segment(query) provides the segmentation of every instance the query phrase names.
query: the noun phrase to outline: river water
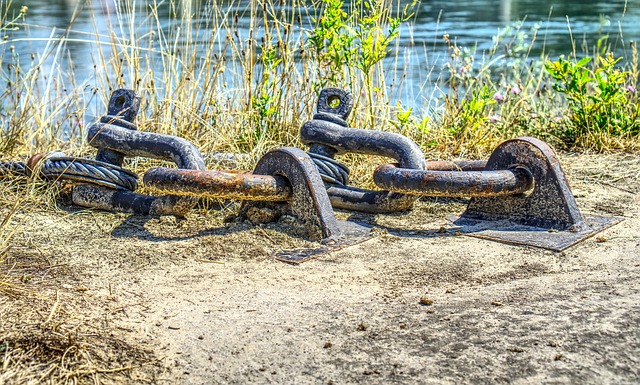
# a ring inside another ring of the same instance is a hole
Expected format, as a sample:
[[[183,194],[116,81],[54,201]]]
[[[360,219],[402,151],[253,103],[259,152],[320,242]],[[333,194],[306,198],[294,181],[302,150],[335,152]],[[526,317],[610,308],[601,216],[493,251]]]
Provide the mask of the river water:
[[[612,47],[618,55],[629,56],[628,43],[640,39],[640,0],[492,0],[425,0],[416,7],[414,20],[403,27],[398,42],[400,57],[388,56],[385,65],[405,68],[406,75],[404,91],[397,96],[403,103],[411,105],[414,101],[426,98],[433,82],[433,74],[440,72],[449,55],[446,43],[442,37],[446,34],[461,47],[468,47],[479,63],[494,44],[494,37],[501,31],[517,22],[523,22],[520,31],[530,32],[534,27],[538,27],[538,36],[528,56],[537,57],[543,52],[553,57],[572,52],[571,35],[578,45],[577,51],[581,53],[583,41],[589,47],[593,47],[600,36],[609,35]],[[81,34],[96,31],[103,33],[126,34],[121,29],[111,31],[119,0],[89,0],[90,6],[82,0],[25,0],[24,4],[13,3],[8,14],[15,13],[23,4],[29,7],[27,21],[29,27],[14,31],[5,31],[16,53],[23,57],[44,52],[49,37],[59,37],[76,15],[72,28],[76,37],[65,44],[75,65],[74,69],[76,77],[90,76],[92,69],[91,57],[95,52],[89,43],[83,41],[91,36]],[[167,0],[158,7],[159,18],[169,19],[172,8]],[[249,7],[251,1],[235,0],[231,6],[241,10]],[[241,11],[238,26],[249,26],[249,20],[244,20]],[[144,11],[146,2],[140,0],[135,7]],[[79,4],[84,4],[83,12],[76,12]],[[206,1],[192,1],[206,7]],[[240,30],[240,35],[248,34],[247,30]],[[311,27],[311,20],[302,21]],[[9,44],[3,44],[2,49],[6,50]],[[9,59],[5,50],[4,61]]]

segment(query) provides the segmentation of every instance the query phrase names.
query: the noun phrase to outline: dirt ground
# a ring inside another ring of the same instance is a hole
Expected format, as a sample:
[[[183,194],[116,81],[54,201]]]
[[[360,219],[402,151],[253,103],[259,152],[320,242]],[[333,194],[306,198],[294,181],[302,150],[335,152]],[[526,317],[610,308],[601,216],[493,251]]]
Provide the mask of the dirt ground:
[[[195,213],[183,220],[166,217],[155,219],[88,211],[62,205],[60,211],[42,210],[19,211],[13,219],[17,229],[2,269],[19,282],[12,290],[0,291],[0,355],[5,354],[5,366],[0,357],[0,383],[19,383],[29,377],[7,363],[12,349],[23,353],[36,351],[63,379],[94,383],[225,384],[267,383],[290,384],[458,384],[462,383],[567,384],[640,384],[640,158],[630,155],[565,155],[561,159],[582,213],[625,217],[623,222],[563,252],[502,244],[437,230],[448,225],[445,216],[462,212],[464,203],[446,204],[424,200],[409,214],[352,217],[376,225],[376,237],[296,266],[276,261],[273,256],[278,250],[311,245],[289,236],[277,225],[254,227],[243,224],[223,224],[219,218]],[[34,370],[38,363],[33,361],[20,370]],[[47,379],[44,369],[37,373]]]

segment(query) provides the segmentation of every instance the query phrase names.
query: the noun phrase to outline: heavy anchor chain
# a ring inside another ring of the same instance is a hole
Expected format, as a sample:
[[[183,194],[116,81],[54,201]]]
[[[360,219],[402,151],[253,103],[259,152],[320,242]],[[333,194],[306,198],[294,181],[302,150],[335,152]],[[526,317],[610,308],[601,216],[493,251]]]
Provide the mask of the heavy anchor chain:
[[[346,121],[352,107],[352,94],[339,89],[332,88],[321,91],[316,112],[313,119],[303,125],[300,134],[303,142],[309,145],[309,153],[314,159],[328,186],[327,190],[334,207],[371,212],[389,212],[408,209],[418,196],[476,197],[465,216],[480,218],[507,218],[524,224],[561,229],[581,225],[582,220],[555,155],[547,145],[535,138],[518,138],[507,142],[498,147],[489,161],[427,162],[418,145],[403,135],[348,127]],[[335,155],[349,152],[386,156],[396,160],[398,164],[383,164],[374,171],[374,181],[383,191],[363,190],[346,186],[347,177],[338,178],[348,173],[346,166],[340,165],[333,159]],[[489,209],[491,205],[495,206],[501,201],[499,208]],[[340,175],[330,172],[337,168]],[[559,187],[552,190],[551,185]]]
[[[445,196],[506,195],[524,192],[531,187],[532,180],[527,170],[519,168],[479,173],[486,166],[486,161],[459,161],[455,162],[435,161],[426,161],[422,152],[417,144],[403,135],[392,133],[348,127],[346,120],[352,109],[352,94],[340,89],[331,88],[321,91],[317,106],[317,111],[312,120],[303,125],[300,133],[302,141],[309,146],[309,154],[314,160],[326,184],[333,207],[351,210],[379,213],[394,212],[410,209],[417,196]],[[379,167],[374,174],[374,181],[383,191],[364,190],[347,185],[349,169],[336,161],[334,157],[348,152],[384,156],[394,159],[398,165],[387,164]]]
[[[255,223],[273,222],[286,215],[294,219],[293,228],[295,234],[312,240],[329,242],[338,238],[341,233],[341,228],[337,222],[321,178],[311,158],[301,149],[284,147],[270,151],[260,159],[253,172],[244,172],[209,170],[187,170],[159,167],[148,170],[144,176],[144,185],[157,191],[188,196],[199,196],[230,199],[238,199],[244,201],[240,210],[240,216],[248,219]]]
[[[605,228],[619,222],[618,218],[584,217],[580,212],[555,153],[547,144],[535,138],[523,137],[506,141],[495,149],[488,161],[426,161],[417,144],[402,135],[347,127],[346,120],[352,108],[352,95],[346,91],[331,88],[323,90],[319,97],[316,116],[303,125],[300,134],[323,177],[333,206],[350,210],[382,213],[409,209],[416,198],[422,196],[472,197],[467,209],[456,223],[473,232],[494,228],[499,231],[481,237],[513,243],[522,243],[560,250]],[[374,171],[374,181],[383,191],[364,190],[347,186],[348,168],[334,160],[334,156],[349,152],[385,156],[395,160],[398,164],[383,164]],[[517,226],[528,226],[515,237]],[[561,235],[548,236],[547,228]],[[497,224],[506,222],[510,223],[501,229]]]
[[[168,135],[137,131],[137,127],[133,122],[138,113],[139,101],[134,92],[130,90],[121,89],[113,92],[109,103],[108,114],[88,128],[88,143],[98,149],[96,161],[121,167],[126,156],[137,156],[172,161],[179,167],[184,169],[205,170],[205,163],[198,149],[187,140]],[[91,184],[81,184],[74,187],[72,198],[74,203],[81,206],[106,210],[134,213],[145,215],[168,215],[183,216],[197,204],[198,198],[172,195],[153,196],[136,193],[132,191]]]
[[[140,103],[133,90],[117,90],[111,96],[107,115],[88,128],[88,142],[99,150],[95,160],[67,157],[61,153],[35,155],[27,162],[0,162],[0,176],[8,174],[34,175],[53,180],[63,179],[77,182],[72,195],[74,203],[85,207],[150,215],[184,215],[196,205],[199,196],[243,200],[239,215],[257,223],[272,222],[286,216],[294,218],[293,229],[297,235],[331,244],[349,243],[349,239],[368,237],[369,228],[336,220],[331,207],[375,213],[387,213],[409,209],[419,196],[472,197],[467,209],[455,223],[465,231],[478,237],[561,250],[618,222],[619,218],[584,216],[580,213],[555,153],[547,144],[535,138],[523,137],[506,141],[495,149],[488,161],[426,161],[418,145],[403,135],[349,127],[346,121],[352,109],[353,95],[340,89],[332,88],[321,91],[313,119],[302,126],[300,134],[303,142],[309,146],[309,153],[295,148],[280,148],[263,155],[253,172],[205,170],[205,163],[198,149],[187,140],[167,135],[138,131],[134,122]],[[396,164],[383,164],[374,171],[374,183],[384,190],[374,191],[348,186],[349,168],[337,161],[335,155],[354,153],[385,156],[395,160]],[[155,167],[144,174],[144,186],[169,195],[153,196],[136,193],[138,176],[122,167],[125,156],[138,156],[173,161],[178,168]]]
[[[63,179],[81,183],[74,186],[72,194],[73,202],[80,206],[98,209],[149,215],[168,215],[183,216],[194,207],[200,196],[243,200],[239,215],[257,223],[273,222],[284,216],[295,219],[292,225],[295,234],[310,239],[332,244],[345,243],[344,234],[360,237],[367,235],[370,229],[355,225],[339,224],[335,217],[320,175],[308,154],[297,148],[281,148],[269,152],[260,159],[253,173],[249,172],[206,170],[204,160],[196,147],[185,139],[154,133],[138,131],[134,122],[139,106],[139,100],[133,91],[122,89],[112,93],[107,114],[88,128],[88,142],[98,150],[95,160],[66,157],[61,153],[35,155],[27,162],[0,162],[0,174],[20,174],[29,176],[36,173],[41,177],[58,180]],[[133,191],[138,187],[137,175],[121,167],[126,156],[137,156],[174,161],[178,168],[155,167],[144,174],[144,185],[156,191],[170,194],[160,196],[143,195]]]

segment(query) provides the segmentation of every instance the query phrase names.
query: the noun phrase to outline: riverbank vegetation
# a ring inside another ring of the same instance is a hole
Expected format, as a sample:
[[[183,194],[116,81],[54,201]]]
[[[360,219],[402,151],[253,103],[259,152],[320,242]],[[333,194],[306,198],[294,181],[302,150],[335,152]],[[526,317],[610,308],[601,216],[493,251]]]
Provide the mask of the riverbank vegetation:
[[[420,69],[431,74],[429,98],[412,105],[399,101],[409,64],[393,66],[404,49],[398,43],[398,34],[410,32],[415,3],[400,7],[396,1],[384,0],[353,1],[325,0],[315,3],[299,2],[288,8],[271,1],[251,2],[249,8],[239,8],[232,2],[191,9],[191,2],[172,2],[169,20],[160,20],[158,4],[119,3],[108,27],[95,25],[92,33],[75,33],[73,24],[61,34],[51,36],[42,52],[16,52],[11,29],[30,30],[28,7],[17,8],[4,3],[2,78],[6,90],[0,96],[3,158],[55,148],[75,153],[84,149],[84,126],[103,110],[113,88],[134,88],[144,100],[139,122],[142,129],[182,136],[195,142],[203,152],[225,151],[262,153],[267,148],[280,145],[299,145],[296,134],[301,124],[312,116],[317,93],[323,87],[338,86],[356,94],[355,112],[350,121],[351,126],[397,131],[410,137],[435,156],[474,156],[485,154],[503,139],[521,135],[537,136],[560,149],[608,151],[637,149],[639,129],[638,106],[638,56],[636,42],[625,42],[627,57],[617,57],[612,53],[609,36],[560,57],[530,56],[533,45],[541,39],[539,30],[523,31],[518,24],[507,26],[494,40],[495,44],[479,64],[471,47],[458,47],[453,36],[434,36],[447,46],[450,60],[443,67]],[[89,78],[78,79],[73,70],[78,66],[66,52],[70,40],[91,46],[93,70]],[[239,26],[239,14],[250,13],[249,36],[242,35],[248,26]],[[97,12],[88,1],[80,11]]]

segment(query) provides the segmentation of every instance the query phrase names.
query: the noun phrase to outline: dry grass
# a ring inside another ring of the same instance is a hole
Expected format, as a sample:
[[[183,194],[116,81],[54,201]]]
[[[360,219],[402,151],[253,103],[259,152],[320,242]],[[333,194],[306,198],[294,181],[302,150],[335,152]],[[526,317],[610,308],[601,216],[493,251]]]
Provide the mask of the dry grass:
[[[9,245],[10,237],[21,223],[11,223],[10,217],[16,212],[12,210],[5,217],[2,227],[3,248],[0,257],[0,384],[31,384],[35,383],[68,384],[88,383],[101,384],[112,383],[151,382],[158,369],[157,360],[152,353],[119,338],[110,325],[108,315],[98,318],[105,304],[95,298],[87,298],[72,271],[63,265],[59,265],[38,254],[37,250],[12,250]],[[35,210],[28,205],[19,210]]]
[[[26,259],[19,255],[14,255],[0,266],[0,310],[0,383],[15,384],[44,383],[74,384],[81,383],[104,383],[149,382],[157,370],[156,361],[152,353],[117,338],[106,319],[96,319],[95,300],[88,301],[80,292],[82,287],[69,287],[73,280],[68,277],[69,271],[63,266],[50,265],[45,261]]]
[[[81,285],[70,269],[63,265],[57,264],[39,253],[37,247],[15,248],[12,239],[17,233],[23,240],[30,235],[23,231],[21,220],[16,220],[16,214],[56,210],[55,197],[59,195],[57,186],[24,180],[20,183],[3,184],[0,188],[2,219],[0,223],[0,384],[23,384],[46,383],[57,384],[151,382],[158,368],[153,354],[119,338],[110,325],[108,316],[98,319],[104,305],[101,300],[85,296]]]
[[[366,71],[361,69],[367,48],[359,45],[349,46],[361,53],[354,59],[347,59],[346,47],[327,42],[324,48],[312,47],[308,39],[312,31],[302,20],[321,20],[324,7],[297,0],[285,7],[271,0],[250,3],[248,7],[236,1],[210,2],[206,8],[199,2],[179,2],[172,0],[166,4],[122,2],[109,17],[110,34],[96,22],[91,33],[76,32],[72,23],[62,36],[48,39],[46,48],[30,55],[9,50],[3,59],[9,63],[0,75],[8,81],[8,87],[0,97],[0,104],[13,114],[0,114],[2,128],[0,154],[10,157],[52,150],[62,150],[74,154],[89,153],[85,140],[85,124],[93,119],[90,111],[101,115],[113,89],[133,88],[142,97],[141,129],[180,136],[194,142],[203,153],[222,152],[250,153],[255,158],[271,148],[286,145],[302,147],[298,137],[299,126],[312,116],[319,89],[328,85],[348,88],[356,96],[355,111],[350,122],[352,126],[401,132],[419,143],[430,158],[484,156],[503,140],[524,134],[537,136],[560,147],[577,146],[589,148],[638,150],[637,135],[616,137],[594,133],[575,143],[563,143],[561,134],[570,129],[571,121],[558,119],[570,115],[566,102],[551,90],[551,82],[540,64],[545,58],[534,59],[539,65],[530,65],[529,53],[538,36],[532,32],[526,41],[518,41],[512,36],[502,36],[482,64],[469,61],[464,49],[445,36],[451,59],[441,74],[434,74],[435,92],[429,103],[430,111],[417,112],[391,102],[402,86],[406,68],[390,68],[379,61]],[[372,26],[363,29],[362,11],[352,3],[353,17],[343,23],[355,29],[362,29],[376,40],[384,38],[390,19],[404,14],[397,0],[373,1],[380,16]],[[94,71],[87,79],[76,79],[74,72],[63,70],[74,66],[65,46],[71,38],[77,43],[91,47]],[[637,51],[633,45],[625,65],[629,69],[631,85],[637,85],[638,71]],[[508,60],[521,63],[522,68],[504,68],[504,50],[523,53]],[[239,15],[249,16],[251,33],[239,24]],[[28,13],[18,21],[17,27],[28,29]],[[77,12],[96,12],[87,1]],[[168,20],[160,17],[161,6],[171,10]],[[401,49],[391,43],[388,55],[398,55]],[[496,102],[494,93],[504,94],[506,101]],[[331,60],[333,54],[343,56],[335,64]],[[516,95],[509,91],[517,85],[521,91]],[[390,78],[399,84],[387,84]]]

